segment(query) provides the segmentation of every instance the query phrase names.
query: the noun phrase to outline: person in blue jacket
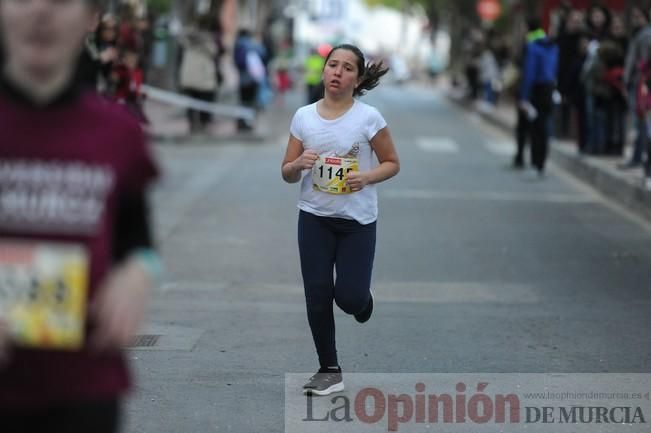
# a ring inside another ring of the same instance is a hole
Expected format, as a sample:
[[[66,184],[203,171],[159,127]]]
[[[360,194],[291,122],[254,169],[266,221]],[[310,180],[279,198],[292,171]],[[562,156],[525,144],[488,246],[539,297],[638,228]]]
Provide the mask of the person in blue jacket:
[[[542,28],[538,18],[530,18],[527,22],[528,29],[526,53],[524,58],[523,73],[519,103],[521,108],[528,113],[530,123],[531,145],[531,161],[539,175],[543,176],[548,152],[549,129],[548,124],[553,105],[553,94],[555,90],[558,62],[558,47],[546,34]]]

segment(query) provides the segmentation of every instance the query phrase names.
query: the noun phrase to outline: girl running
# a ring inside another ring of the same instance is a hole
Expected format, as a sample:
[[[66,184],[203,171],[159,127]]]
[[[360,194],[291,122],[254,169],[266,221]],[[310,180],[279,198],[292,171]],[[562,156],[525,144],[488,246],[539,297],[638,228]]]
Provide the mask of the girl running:
[[[355,99],[378,85],[380,78],[389,70],[381,64],[366,64],[363,53],[356,46],[345,44],[334,47],[327,57],[322,75],[325,91],[323,99],[299,109],[292,120],[287,150],[282,165],[282,178],[289,183],[302,181],[299,204],[298,239],[308,318],[321,368],[304,386],[304,392],[319,395],[326,395],[344,390],[341,370],[337,357],[333,308],[333,300],[345,312],[352,315],[361,323],[368,321],[373,311],[373,299],[370,288],[376,236],[377,204],[376,184],[395,176],[399,170],[399,159],[386,122],[376,109]],[[372,159],[375,152],[379,165]],[[336,271],[336,282],[332,271]]]

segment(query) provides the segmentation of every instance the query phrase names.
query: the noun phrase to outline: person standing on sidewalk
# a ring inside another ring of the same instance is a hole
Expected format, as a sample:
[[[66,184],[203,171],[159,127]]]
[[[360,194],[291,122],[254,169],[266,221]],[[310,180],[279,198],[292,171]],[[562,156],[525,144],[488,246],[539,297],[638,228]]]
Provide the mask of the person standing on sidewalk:
[[[527,112],[530,125],[529,129],[531,134],[531,154],[532,164],[540,176],[544,175],[545,164],[548,152],[549,128],[548,122],[553,106],[553,95],[557,73],[558,57],[558,48],[545,33],[540,24],[540,20],[536,18],[530,18],[527,23],[529,32],[524,64],[519,106]]]
[[[241,105],[253,109],[257,109],[257,97],[260,84],[266,77],[266,73],[260,51],[249,30],[245,29],[241,29],[238,33],[234,48],[234,60],[239,76],[239,93]],[[239,132],[252,131],[255,127],[245,119],[241,118],[237,120],[237,129]]]
[[[576,9],[570,9],[567,13],[567,17],[557,38],[557,42],[559,47],[558,84],[558,89],[562,97],[562,99],[559,109],[560,118],[558,136],[566,138],[571,137],[572,123],[572,97],[575,90],[574,83],[572,83],[574,62],[576,62],[579,45],[584,30],[583,26],[584,22],[582,13]]]
[[[482,84],[483,92],[483,101],[493,106],[497,105],[498,95],[502,88],[502,74],[496,58],[492,39],[488,38],[485,40],[480,59],[480,80]]]
[[[529,130],[530,126],[525,107],[518,104],[516,104],[516,110],[517,116],[515,132],[516,146],[516,153],[513,158],[512,167],[517,170],[525,169],[525,150],[527,146],[528,139],[530,135]],[[516,98],[519,102],[522,83],[522,74],[524,70],[524,61],[526,56],[527,40],[525,40],[522,44],[519,55],[516,59],[517,66],[520,72],[518,79],[518,81],[514,87],[516,90]]]
[[[130,342],[142,319],[147,296],[161,266],[152,245],[145,188],[158,175],[139,123],[121,106],[108,102],[91,90],[85,90],[74,78],[84,39],[96,22],[101,0],[1,0],[0,5],[0,37],[5,55],[0,74],[0,223],[0,431],[10,433],[113,433],[118,430],[121,398],[130,386],[130,376],[122,348]]]
[[[198,19],[198,28],[192,27],[186,30],[180,39],[183,50],[179,77],[180,85],[185,95],[206,102],[214,102],[218,84],[217,75],[217,63],[218,47],[214,36],[211,32],[211,19],[207,16],[203,16]],[[212,119],[211,113],[191,108],[187,108],[187,116],[190,133],[205,133]]]
[[[377,202],[376,184],[395,176],[400,168],[398,155],[385,120],[376,109],[355,99],[378,85],[380,78],[389,70],[381,64],[366,64],[363,53],[356,46],[345,44],[334,47],[326,59],[322,74],[325,90],[323,99],[299,109],[293,117],[287,149],[282,164],[282,178],[289,183],[296,183],[302,180],[299,204],[298,238],[308,317],[321,369],[304,385],[304,393],[326,395],[343,390],[344,386],[336,351],[333,300],[344,311],[361,323],[368,321],[373,310],[373,299],[370,288],[376,238]],[[374,163],[374,153],[379,163]],[[336,282],[332,271],[336,271]]]
[[[599,67],[599,48],[602,42],[609,37],[610,24],[612,20],[612,15],[609,9],[602,5],[595,4],[589,8],[586,14],[586,25],[590,40],[588,44],[586,58],[582,67],[582,79],[584,87],[586,100],[585,102],[586,120],[585,136],[586,142],[583,151],[588,154],[598,154],[605,149],[605,134],[606,110],[602,103],[603,99],[599,96],[599,74],[594,74],[594,69]]]
[[[649,140],[645,116],[641,111],[636,109],[638,105],[637,97],[640,75],[640,65],[646,61],[651,53],[651,26],[649,23],[649,12],[638,8],[633,8],[631,13],[634,34],[626,55],[624,70],[624,82],[628,95],[628,100],[629,106],[634,117],[634,122],[636,134],[633,145],[633,151],[630,159],[625,163],[619,166],[622,169],[630,169],[640,167],[644,162],[647,144]]]
[[[323,85],[321,76],[324,66],[324,59],[320,54],[316,48],[313,48],[305,60],[304,65],[304,79],[306,87],[307,99],[307,104],[315,103],[323,97]]]

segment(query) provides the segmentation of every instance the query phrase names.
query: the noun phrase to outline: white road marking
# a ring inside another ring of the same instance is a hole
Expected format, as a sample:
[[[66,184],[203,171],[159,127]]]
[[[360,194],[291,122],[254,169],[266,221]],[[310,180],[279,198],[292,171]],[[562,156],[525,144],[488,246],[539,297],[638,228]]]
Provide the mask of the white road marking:
[[[516,146],[515,142],[497,141],[485,141],[484,144],[487,150],[492,153],[501,156],[511,156],[515,154],[516,150]]]
[[[373,286],[374,296],[383,302],[408,303],[460,303],[484,303],[489,302],[511,304],[521,304],[536,303],[540,300],[533,286],[527,284],[505,283],[495,283],[479,281],[376,281]],[[235,305],[249,308],[253,305],[266,310],[276,307],[289,311],[295,310],[293,302],[300,303],[304,289],[299,283],[273,284],[264,282],[256,283],[241,283],[223,282],[211,283],[187,281],[178,281],[172,284],[171,294],[184,296],[184,301],[177,301],[191,304],[205,302],[204,295],[211,295],[218,292],[221,297],[229,297],[229,303],[209,305],[211,309],[227,309]],[[304,311],[302,305],[297,311]],[[231,299],[236,295],[240,300]]]
[[[460,149],[458,144],[452,139],[448,137],[417,137],[416,142],[417,146],[422,150],[426,152],[437,153],[458,153]]]
[[[594,203],[598,201],[594,196],[586,196],[582,194],[540,193],[515,193],[492,191],[450,191],[415,189],[390,189],[381,192],[382,198],[395,199],[411,199],[434,200],[446,199],[451,200],[479,200],[494,201],[517,202],[540,202],[561,203],[584,204]]]

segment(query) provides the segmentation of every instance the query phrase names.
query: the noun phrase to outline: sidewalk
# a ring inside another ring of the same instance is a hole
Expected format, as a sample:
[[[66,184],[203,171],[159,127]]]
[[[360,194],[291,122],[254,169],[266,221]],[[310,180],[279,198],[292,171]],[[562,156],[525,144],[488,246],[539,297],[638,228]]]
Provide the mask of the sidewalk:
[[[598,157],[583,155],[578,152],[575,141],[552,139],[550,143],[550,160],[563,168],[572,175],[587,183],[604,195],[646,219],[651,221],[651,190],[647,190],[644,186],[644,178],[642,169],[636,170],[619,170],[616,165],[624,161],[623,157],[603,156]],[[473,111],[486,121],[514,136],[516,121],[516,109],[509,103],[503,103],[495,107],[479,105],[469,101],[459,92],[454,89],[447,89],[447,98],[465,109]]]
[[[219,142],[234,142],[261,143],[269,139],[270,123],[266,113],[261,113],[256,121],[256,128],[250,132],[238,132],[236,128],[236,120],[216,117],[204,134],[190,134],[185,109],[153,101],[145,101],[145,112],[149,120],[149,134],[156,143],[189,143],[199,142],[204,143],[208,140],[213,140]]]

